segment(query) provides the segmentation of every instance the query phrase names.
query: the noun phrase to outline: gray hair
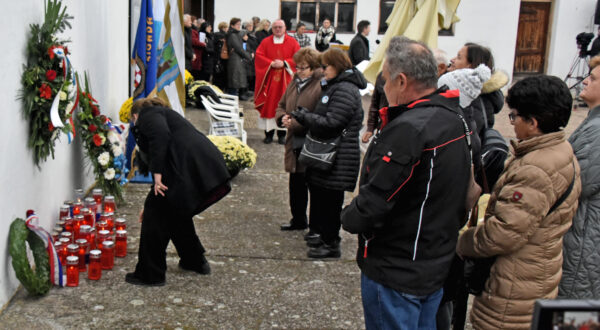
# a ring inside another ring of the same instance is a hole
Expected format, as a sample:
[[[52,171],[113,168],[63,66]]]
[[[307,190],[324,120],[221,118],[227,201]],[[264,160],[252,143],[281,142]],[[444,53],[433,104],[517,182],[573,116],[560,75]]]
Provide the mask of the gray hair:
[[[248,29],[246,28],[250,25],[253,25],[253,22],[251,21],[247,21],[243,23],[242,26],[244,29]]]
[[[390,75],[390,79],[394,80],[400,73],[404,73],[407,77],[412,79],[424,88],[437,88],[437,64],[432,52],[424,43],[412,40],[403,36],[397,36],[392,38],[386,51],[386,61]]]
[[[447,65],[449,64],[449,60],[448,59],[447,54],[444,50],[437,48],[436,47],[433,51],[436,61],[438,64],[442,64],[442,63]]]

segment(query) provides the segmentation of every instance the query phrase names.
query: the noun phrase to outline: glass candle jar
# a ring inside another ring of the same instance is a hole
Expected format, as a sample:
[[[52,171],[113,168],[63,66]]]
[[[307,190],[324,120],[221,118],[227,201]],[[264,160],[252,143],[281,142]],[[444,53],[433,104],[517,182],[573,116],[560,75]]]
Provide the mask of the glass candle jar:
[[[103,194],[103,193],[102,189],[97,188],[92,190],[92,196],[94,199],[97,205],[100,206],[102,202]]]
[[[106,213],[105,214],[105,220],[107,224],[107,231],[108,229],[111,233],[112,235],[114,232],[114,213],[112,212],[108,212]]]
[[[65,259],[67,259],[66,274],[67,272],[67,286],[72,287],[77,287],[79,282],[79,269],[78,271],[79,258],[76,256],[69,256]]]
[[[73,201],[68,200],[63,203],[63,205],[65,205],[69,207],[69,216],[73,217]]]
[[[116,210],[116,205],[115,203],[114,196],[108,195],[104,197],[104,212],[109,213],[113,212],[113,214]]]
[[[81,214],[81,210],[83,207],[83,203],[81,201],[77,202],[77,201],[73,203],[73,209],[72,216],[74,217],[80,214]]]
[[[89,249],[90,251],[94,249],[96,249],[96,231],[94,227],[93,226],[90,230],[90,232],[86,235],[86,239],[89,243]]]
[[[76,239],[85,239],[89,241],[87,242],[91,242],[88,240],[89,233],[91,232],[92,227],[86,224],[80,226],[79,235]]]
[[[60,226],[61,227],[61,231],[63,231],[65,226],[65,221],[63,220],[58,220],[56,224],[56,226]]]
[[[95,216],[93,212],[89,209],[88,208],[84,208],[82,211],[83,217],[84,215],[85,224],[91,226],[93,226],[95,223]]]
[[[58,232],[58,234],[62,233],[63,229],[63,227],[57,224],[57,225],[54,226],[53,230],[54,232]]]
[[[110,232],[107,230],[100,230],[97,235],[96,244],[97,247],[100,248],[102,247],[102,243],[107,240],[112,241],[112,239],[110,236]]]
[[[75,201],[78,202],[83,202],[84,194],[84,190],[79,188],[74,190],[75,197]]]
[[[60,260],[62,265],[66,265],[67,250],[67,246],[72,243],[68,240],[70,239],[62,237],[64,238],[59,238],[59,242],[61,243],[60,248],[59,252],[58,250],[57,252],[59,255]]]
[[[104,220],[103,219],[101,215],[99,222],[98,220],[96,223],[96,229],[98,232],[102,230],[108,230],[108,225],[106,221]]]
[[[72,232],[73,230],[73,218],[69,216],[67,216],[62,219],[64,222],[64,231]]]
[[[126,230],[126,219],[124,218],[117,218],[115,221],[115,230]]]
[[[64,244],[59,240],[58,240],[54,242],[54,246],[55,250],[57,253],[61,265],[64,265],[66,255],[62,252],[64,251],[62,245]]]
[[[59,219],[63,219],[65,217],[70,216],[70,209],[69,205],[64,204],[60,207],[59,218]]]
[[[84,199],[84,204],[86,208],[90,209],[90,210],[94,216],[95,220],[96,219],[96,215],[98,212],[98,205],[95,200],[95,199],[91,197],[88,197]]]
[[[90,251],[88,275],[88,279],[93,280],[99,280],[101,277],[102,272],[101,269],[101,254],[102,254],[100,250],[95,249]]]
[[[85,220],[83,215],[79,214],[81,215],[77,215],[74,217],[73,226],[73,232],[75,236],[79,236],[80,232],[80,227],[85,224]]]
[[[76,240],[76,244],[77,244],[79,248],[78,252],[79,262],[79,271],[81,272],[85,272],[86,270],[86,257],[88,246],[88,241],[82,238]]]
[[[64,238],[68,239],[68,242],[71,243],[74,241],[73,238],[73,234],[70,232],[65,231],[60,233],[60,238]]]
[[[116,232],[115,245],[115,256],[118,257],[126,257],[127,253],[127,231],[125,230],[117,230]]]
[[[104,270],[109,270],[113,268],[114,264],[114,242],[112,241],[106,240],[102,242],[101,249],[102,254],[101,255],[101,268]]]
[[[72,256],[79,256],[79,246],[76,244],[68,244],[67,247],[67,257]]]
[[[53,243],[55,242],[59,242],[58,241],[60,237],[60,233],[62,233],[56,230],[53,230],[52,235],[52,239]]]

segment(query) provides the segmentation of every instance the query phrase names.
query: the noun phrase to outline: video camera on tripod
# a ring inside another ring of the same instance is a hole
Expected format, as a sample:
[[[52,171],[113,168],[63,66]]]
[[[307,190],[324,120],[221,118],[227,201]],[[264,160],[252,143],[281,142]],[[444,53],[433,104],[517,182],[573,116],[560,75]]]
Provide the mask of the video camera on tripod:
[[[594,33],[585,32],[581,32],[583,33],[579,33],[576,37],[576,42],[579,49],[579,57],[583,58],[590,54],[589,53],[588,48],[591,42],[594,37]]]

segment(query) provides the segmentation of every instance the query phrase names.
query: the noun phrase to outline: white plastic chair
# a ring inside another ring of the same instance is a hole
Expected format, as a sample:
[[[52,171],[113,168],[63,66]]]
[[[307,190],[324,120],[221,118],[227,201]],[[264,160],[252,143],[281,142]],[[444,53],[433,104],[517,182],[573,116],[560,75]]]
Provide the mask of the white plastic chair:
[[[223,104],[215,104],[203,95],[201,95],[201,101],[209,115],[210,128],[209,129],[209,135],[226,136],[233,136],[241,139],[242,143],[246,143],[247,135],[246,131],[243,128],[243,119],[238,111],[234,107]]]

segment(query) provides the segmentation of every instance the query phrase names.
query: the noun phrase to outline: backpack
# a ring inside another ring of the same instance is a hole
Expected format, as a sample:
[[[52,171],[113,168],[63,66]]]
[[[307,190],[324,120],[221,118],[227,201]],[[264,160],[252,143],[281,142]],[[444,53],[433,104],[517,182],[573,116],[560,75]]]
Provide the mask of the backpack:
[[[484,192],[489,193],[498,179],[504,168],[504,164],[508,156],[509,152],[508,144],[502,135],[497,130],[488,127],[488,122],[485,107],[480,97],[479,101],[482,109],[484,120],[484,127],[481,146],[482,175],[483,177]]]
[[[220,52],[220,58],[224,60],[225,60],[229,59],[229,55],[227,42],[226,37],[223,41]]]

